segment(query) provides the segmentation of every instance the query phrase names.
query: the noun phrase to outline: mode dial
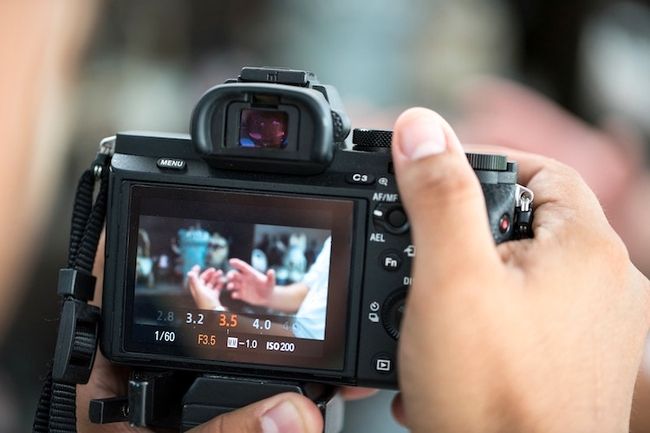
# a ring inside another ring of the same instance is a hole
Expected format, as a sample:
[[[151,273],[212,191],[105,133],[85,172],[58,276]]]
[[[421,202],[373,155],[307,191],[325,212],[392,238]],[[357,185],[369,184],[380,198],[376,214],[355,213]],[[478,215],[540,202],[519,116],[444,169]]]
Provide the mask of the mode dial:
[[[493,154],[466,153],[467,158],[470,164],[474,170],[493,171],[506,171],[508,163],[506,156]]]
[[[376,152],[386,152],[390,151],[392,139],[392,131],[386,130],[360,129],[354,129],[353,134],[352,141],[354,145],[353,150],[357,151]]]

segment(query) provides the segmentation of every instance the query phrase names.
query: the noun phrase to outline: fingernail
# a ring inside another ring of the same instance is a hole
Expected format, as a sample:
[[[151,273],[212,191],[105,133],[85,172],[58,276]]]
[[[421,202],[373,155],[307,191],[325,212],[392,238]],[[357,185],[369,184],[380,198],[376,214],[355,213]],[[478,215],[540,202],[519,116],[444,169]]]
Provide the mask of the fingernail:
[[[262,433],[303,433],[302,419],[296,407],[290,402],[285,400],[264,413],[261,419]]]
[[[446,137],[443,129],[438,120],[433,116],[421,115],[414,119],[403,127],[400,133],[400,145],[402,153],[411,160],[416,160],[444,152],[446,148]]]

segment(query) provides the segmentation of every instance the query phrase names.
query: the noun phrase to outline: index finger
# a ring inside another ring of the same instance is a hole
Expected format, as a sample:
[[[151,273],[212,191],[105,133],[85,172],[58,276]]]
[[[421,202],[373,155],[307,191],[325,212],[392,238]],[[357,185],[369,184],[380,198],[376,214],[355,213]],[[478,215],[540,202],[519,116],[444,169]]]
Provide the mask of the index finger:
[[[502,146],[479,144],[463,144],[464,149],[469,152],[498,154],[507,156],[508,160],[518,163],[518,179],[520,184],[527,185],[534,176],[546,166],[557,162],[553,159],[543,156],[523,151]]]
[[[342,397],[346,400],[355,400],[362,399],[373,396],[379,392],[379,389],[371,388],[358,387],[344,386],[340,390]]]
[[[518,166],[518,183],[526,186],[534,192],[534,205],[535,209],[553,204],[555,208],[573,209],[577,211],[602,214],[602,210],[595,195],[577,172],[572,168],[551,158],[522,151],[499,146],[477,145],[465,145],[466,150],[473,152],[502,154],[507,156],[509,160],[516,162]]]
[[[230,266],[238,271],[242,273],[253,274],[256,272],[254,268],[246,262],[240,259],[234,258],[233,258],[229,260],[229,262]]]
[[[576,239],[583,239],[602,228],[609,227],[607,219],[595,195],[576,171],[570,167],[550,158],[516,150],[495,146],[479,146],[474,145],[465,147],[471,151],[505,154],[509,159],[518,162],[518,182],[525,185],[534,192],[533,210],[534,214],[532,226],[535,239],[522,241],[526,243],[532,242],[540,247],[520,249],[518,243],[506,243],[499,246],[502,257],[507,257],[517,250],[517,256],[522,257],[523,250],[529,251],[533,256],[541,249],[553,248],[560,253],[554,255],[558,260],[575,250],[574,245]],[[569,242],[569,248],[565,248]]]

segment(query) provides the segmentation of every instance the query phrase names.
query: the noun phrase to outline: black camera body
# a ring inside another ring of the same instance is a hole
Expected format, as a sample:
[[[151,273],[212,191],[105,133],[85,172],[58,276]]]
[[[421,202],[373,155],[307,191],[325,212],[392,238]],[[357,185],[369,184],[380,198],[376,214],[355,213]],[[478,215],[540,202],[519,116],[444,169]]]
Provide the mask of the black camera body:
[[[312,74],[301,71],[264,68],[243,68],[241,78],[213,88],[201,99],[193,115],[191,136],[153,133],[123,133],[116,135],[110,167],[100,349],[110,361],[144,372],[177,371],[189,376],[212,375],[253,380],[397,388],[396,347],[416,249],[410,238],[408,218],[401,204],[389,153],[390,131],[355,130],[355,150],[343,149],[351,126],[332,87],[320,85]],[[496,243],[530,235],[532,193],[516,183],[516,164],[496,155],[468,155],[485,193],[490,225]]]

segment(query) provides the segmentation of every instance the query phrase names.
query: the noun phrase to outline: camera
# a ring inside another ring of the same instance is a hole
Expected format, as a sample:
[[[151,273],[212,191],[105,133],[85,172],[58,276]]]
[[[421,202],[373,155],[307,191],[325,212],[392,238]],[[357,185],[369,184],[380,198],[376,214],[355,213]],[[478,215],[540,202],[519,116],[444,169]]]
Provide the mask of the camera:
[[[352,150],[346,142],[352,128],[335,87],[319,83],[314,73],[276,68],[243,68],[239,77],[209,90],[199,101],[192,115],[191,135],[128,132],[117,134],[112,145],[108,182],[105,265],[100,339],[101,351],[111,362],[132,368],[128,402],[132,424],[176,426],[182,420],[207,418],[209,404],[195,399],[199,379],[218,382],[222,394],[246,393],[255,384],[271,387],[298,384],[305,395],[318,384],[397,388],[396,349],[411,277],[411,264],[417,252],[410,238],[408,217],[400,201],[390,154],[391,131],[354,129]],[[517,164],[500,155],[467,154],[468,159],[480,181],[485,196],[492,235],[497,243],[530,236],[532,191],[517,184]],[[95,420],[106,416],[106,402],[94,401]],[[160,392],[165,394],[165,404],[151,402]],[[168,408],[182,405],[182,414]],[[261,396],[252,391],[251,399]]]

